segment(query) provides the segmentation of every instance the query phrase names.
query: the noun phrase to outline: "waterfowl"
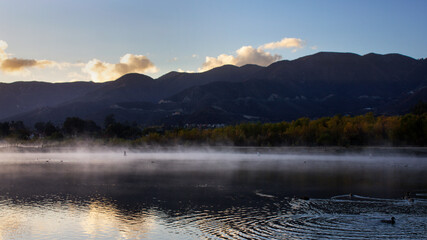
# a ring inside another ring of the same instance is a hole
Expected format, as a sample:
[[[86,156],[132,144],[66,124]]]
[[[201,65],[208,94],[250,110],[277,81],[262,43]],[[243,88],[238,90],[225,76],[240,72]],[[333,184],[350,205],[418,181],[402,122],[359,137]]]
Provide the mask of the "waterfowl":
[[[395,224],[395,218],[393,217],[391,217],[391,220],[381,220],[382,223],[393,224]]]
[[[407,192],[405,196],[404,195],[404,199],[410,202],[414,202],[414,200],[411,196],[411,192]]]
[[[404,195],[404,199],[408,199],[411,198],[411,192],[406,192],[405,197]]]

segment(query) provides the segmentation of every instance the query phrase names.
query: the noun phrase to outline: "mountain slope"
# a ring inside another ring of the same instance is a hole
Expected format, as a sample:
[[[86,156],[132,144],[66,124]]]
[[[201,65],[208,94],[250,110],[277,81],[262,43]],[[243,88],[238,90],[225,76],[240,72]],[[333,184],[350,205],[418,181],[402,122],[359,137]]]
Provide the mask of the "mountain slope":
[[[60,123],[67,116],[71,115],[94,120],[100,123],[107,114],[114,113],[119,121],[134,121],[145,124],[226,123],[234,123],[244,121],[273,121],[290,120],[305,116],[313,118],[337,114],[360,114],[370,111],[380,114],[395,114],[407,112],[409,108],[420,100],[426,99],[427,75],[427,61],[414,59],[398,54],[381,55],[372,53],[362,56],[350,53],[334,53],[323,52],[290,61],[282,61],[274,63],[267,67],[248,65],[241,67],[227,65],[202,73],[185,73],[171,72],[157,79],[138,74],[127,74],[115,81],[101,84],[95,89],[53,107],[36,109],[27,113],[7,118],[7,120],[23,120],[31,124],[36,121],[54,121]]]
[[[225,65],[202,73],[185,73],[171,72],[161,77],[157,80],[159,84],[161,89],[163,89],[164,93],[162,97],[168,97],[190,87],[203,85],[208,83],[220,81],[227,82],[241,82],[249,79],[256,73],[264,68],[256,65],[246,65],[239,67],[232,65]]]
[[[32,110],[37,108],[46,107],[53,107],[66,101],[70,101],[98,88],[100,84],[96,84],[91,82],[56,83],[36,82],[16,82],[14,83],[0,83],[0,119]]]

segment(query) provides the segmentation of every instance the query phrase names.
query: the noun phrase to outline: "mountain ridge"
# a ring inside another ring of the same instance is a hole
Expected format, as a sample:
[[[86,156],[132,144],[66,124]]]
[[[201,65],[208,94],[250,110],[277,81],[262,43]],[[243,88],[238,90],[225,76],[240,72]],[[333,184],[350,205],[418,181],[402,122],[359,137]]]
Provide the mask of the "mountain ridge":
[[[69,114],[101,123],[106,115],[114,113],[119,121],[133,121],[143,124],[170,124],[201,123],[205,121],[230,124],[245,121],[273,121],[290,120],[305,116],[313,118],[336,114],[359,114],[370,110],[377,114],[398,114],[407,111],[411,104],[420,100],[427,101],[425,87],[427,87],[427,61],[423,59],[418,60],[399,54],[378,54],[372,53],[361,55],[350,53],[321,52],[290,61],[286,60],[276,62],[266,67],[248,64],[240,67],[229,65],[218,67],[202,73],[190,73],[170,72],[156,79],[142,74],[131,73],[123,76],[114,81],[103,83],[88,83],[86,88],[78,84],[72,88],[60,91],[66,93],[60,98],[56,95],[34,104],[31,110],[31,103],[22,111],[9,111],[7,116],[0,115],[1,120],[22,120],[30,125],[37,121],[51,121],[59,123]],[[21,92],[13,102],[18,102],[26,96]],[[0,107],[5,105],[6,97],[0,95]],[[30,99],[37,99],[37,93],[32,94]],[[47,100],[56,104],[44,104]],[[2,93],[2,84],[0,84],[0,93]],[[59,100],[53,101],[56,96]]]

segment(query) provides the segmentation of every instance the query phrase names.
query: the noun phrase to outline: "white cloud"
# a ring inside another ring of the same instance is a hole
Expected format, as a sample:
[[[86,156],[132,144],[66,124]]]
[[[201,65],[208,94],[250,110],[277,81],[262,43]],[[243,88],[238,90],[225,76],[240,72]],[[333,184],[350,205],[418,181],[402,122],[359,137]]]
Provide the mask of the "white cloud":
[[[8,45],[5,41],[1,40],[0,41],[0,63],[3,59],[7,59],[8,57],[7,53],[4,51],[7,49]]]
[[[273,42],[267,43],[259,47],[261,49],[270,49],[289,48],[299,49],[301,48],[305,45],[303,40],[296,38],[283,38],[282,40],[275,42]]]
[[[69,80],[67,81],[71,82],[82,81],[87,81],[89,80],[87,75],[85,73],[84,75],[80,73],[74,72],[69,72],[67,75],[67,76]]]
[[[120,58],[120,62],[115,64],[103,62],[97,59],[94,59],[90,61],[83,67],[82,71],[89,74],[92,80],[96,82],[103,82],[113,80],[125,74],[130,73],[154,73],[158,71],[157,67],[145,56],[141,55],[126,54]]]
[[[196,71],[188,70],[184,70],[180,68],[178,68],[177,72],[184,73],[193,73]]]
[[[282,58],[280,55],[272,55],[271,53],[267,52],[260,48],[256,49],[251,46],[244,46],[237,50],[235,56],[231,55],[223,54],[219,55],[217,58],[211,57],[206,57],[205,62],[198,70],[200,72],[209,70],[213,68],[228,64],[230,64],[238,66],[242,66],[246,64],[254,64],[262,66],[267,66],[276,61]]]
[[[291,48],[293,52],[304,47],[305,43],[303,40],[296,38],[284,38],[277,42],[273,42],[267,43],[262,45],[257,48],[250,46],[244,46],[237,50],[235,55],[222,54],[217,57],[206,57],[202,67],[198,69],[199,72],[206,71],[226,64],[230,64],[240,66],[247,64],[254,64],[262,66],[267,66],[276,61],[282,59],[281,55],[273,54],[264,50],[268,49]]]

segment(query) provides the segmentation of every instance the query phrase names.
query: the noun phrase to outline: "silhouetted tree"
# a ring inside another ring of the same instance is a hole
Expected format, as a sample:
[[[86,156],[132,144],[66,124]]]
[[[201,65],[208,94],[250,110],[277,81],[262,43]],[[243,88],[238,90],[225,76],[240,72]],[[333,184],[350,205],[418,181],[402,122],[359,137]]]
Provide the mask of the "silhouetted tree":
[[[10,133],[10,127],[9,122],[4,122],[0,123],[0,137],[5,137],[9,135]]]
[[[59,131],[58,130],[51,122],[48,122],[45,124],[44,133],[46,136],[50,136],[55,133]]]
[[[83,132],[84,131],[85,121],[77,117],[69,117],[68,119],[67,117],[63,124],[63,128],[65,133],[69,135],[76,135]]]
[[[44,122],[37,122],[34,124],[34,128],[36,131],[36,133],[40,134],[44,134],[45,124]]]
[[[421,115],[425,113],[427,113],[427,103],[422,102],[424,101],[419,101],[411,110],[412,113],[416,115]]]
[[[115,119],[114,114],[110,114],[106,116],[104,120],[104,127],[105,129],[112,124],[116,123]]]
[[[22,121],[13,121],[9,123],[10,133],[13,137],[17,139],[24,140],[28,139],[30,135],[30,131],[27,129]]]
[[[108,137],[113,138],[132,139],[136,139],[142,136],[142,131],[136,126],[131,126],[127,124],[123,124],[118,122],[114,122],[114,123],[109,124],[107,128],[105,130],[105,135]]]
[[[93,135],[97,133],[101,130],[99,126],[97,126],[95,122],[91,120],[87,120],[87,121],[81,119],[77,117],[69,117],[64,121],[63,125],[63,129],[66,134],[74,136],[81,135]]]
[[[55,133],[59,133],[60,132],[58,128],[55,126],[50,122],[50,121],[46,123],[43,122],[39,122],[35,123],[34,127],[36,131],[36,133],[41,134],[41,135],[49,137]]]

